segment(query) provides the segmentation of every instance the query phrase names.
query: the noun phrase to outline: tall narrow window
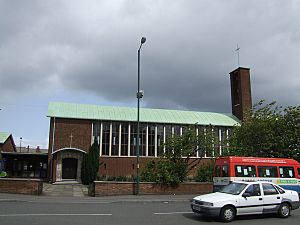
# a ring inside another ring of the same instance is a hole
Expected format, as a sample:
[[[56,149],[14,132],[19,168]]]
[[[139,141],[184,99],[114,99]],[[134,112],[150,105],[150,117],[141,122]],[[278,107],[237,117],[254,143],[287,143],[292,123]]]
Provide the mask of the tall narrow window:
[[[172,126],[170,125],[166,125],[165,128],[165,135],[166,137],[165,138],[167,143],[168,139],[172,138]],[[173,149],[167,148],[167,145],[165,151],[167,152],[171,152],[172,150]]]
[[[213,156],[214,146],[214,132],[211,126],[206,126],[204,130],[204,140],[205,138],[204,143],[205,151],[206,151],[205,153],[207,157],[211,157]]]
[[[131,124],[130,131],[130,155],[132,156],[136,156],[136,148],[137,142],[136,138],[137,134],[137,124]]]
[[[94,140],[96,137],[99,143],[100,134],[100,131],[101,123],[99,122],[94,122],[93,125],[93,136]]]
[[[102,144],[102,155],[109,155],[109,148],[110,132],[110,123],[108,122],[103,122],[103,127]]]
[[[111,147],[112,145],[111,151],[111,155],[115,156],[119,155],[119,123],[114,123],[116,122],[112,123],[112,138],[111,142],[112,140]]]
[[[225,148],[227,139],[226,134],[226,129],[225,127],[221,127],[220,130],[221,137],[220,138],[220,145],[219,143],[220,147],[220,152],[221,150],[220,155],[221,155],[224,150],[226,150]]]
[[[178,136],[181,135],[181,126],[179,125],[175,125],[173,126],[174,132],[174,136]]]
[[[197,136],[198,140],[197,139],[198,143],[197,149],[198,147],[197,154],[198,154],[197,156],[201,158],[202,157],[206,157],[205,135],[205,127],[203,126],[198,126],[198,138]]]
[[[155,125],[149,125],[148,128],[148,156],[154,156],[155,154]]]
[[[159,156],[163,154],[164,144],[164,126],[162,125],[157,125],[157,156]]]
[[[165,139],[167,140],[167,139],[172,137],[172,126],[170,125],[165,125],[165,137],[166,135]]]
[[[213,130],[213,139],[212,143],[213,141],[212,145],[214,149],[213,156],[219,156],[220,150],[219,145],[220,147],[219,134],[219,129],[218,127],[214,127]]]
[[[147,129],[147,125],[145,124],[140,124],[140,139],[139,137],[140,143],[140,156],[146,156],[146,141]]]
[[[122,135],[121,142],[121,156],[127,156],[128,154],[128,123],[122,123],[121,126],[121,137]]]

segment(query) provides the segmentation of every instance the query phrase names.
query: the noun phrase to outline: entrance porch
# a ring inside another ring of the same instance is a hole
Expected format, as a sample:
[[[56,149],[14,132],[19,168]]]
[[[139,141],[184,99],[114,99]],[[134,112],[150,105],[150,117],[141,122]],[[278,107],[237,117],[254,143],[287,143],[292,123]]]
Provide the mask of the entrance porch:
[[[52,176],[52,183],[58,182],[71,181],[75,181],[79,183],[81,183],[81,169],[82,161],[83,157],[86,152],[82,150],[74,148],[64,148],[53,152],[52,155],[53,159]]]

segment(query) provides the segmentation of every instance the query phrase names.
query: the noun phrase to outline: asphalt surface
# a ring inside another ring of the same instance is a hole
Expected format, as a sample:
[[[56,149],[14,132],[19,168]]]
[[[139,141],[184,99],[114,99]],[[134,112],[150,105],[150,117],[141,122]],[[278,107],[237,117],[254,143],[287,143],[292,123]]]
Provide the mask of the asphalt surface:
[[[92,225],[96,224],[107,225],[115,225],[119,224],[126,225],[133,225],[137,224],[148,225],[171,225],[180,224],[184,225],[201,224],[223,224],[215,219],[202,217],[195,215],[190,208],[190,199],[195,196],[189,195],[148,195],[136,196],[132,195],[128,196],[96,197],[73,197],[69,196],[65,197],[57,196],[36,196],[9,194],[0,194],[0,225],[33,225],[37,224],[41,225]],[[249,216],[239,217],[230,224],[254,224],[258,225],[293,224],[299,224],[300,216],[300,210],[294,210],[289,218],[285,219],[278,218],[274,215],[260,216]]]

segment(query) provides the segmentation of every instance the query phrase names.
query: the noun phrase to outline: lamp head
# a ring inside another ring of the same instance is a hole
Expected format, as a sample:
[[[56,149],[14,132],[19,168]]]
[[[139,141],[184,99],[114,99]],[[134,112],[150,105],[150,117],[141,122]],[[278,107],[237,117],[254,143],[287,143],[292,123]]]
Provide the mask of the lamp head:
[[[141,40],[141,44],[144,44],[146,41],[146,37],[142,37]]]

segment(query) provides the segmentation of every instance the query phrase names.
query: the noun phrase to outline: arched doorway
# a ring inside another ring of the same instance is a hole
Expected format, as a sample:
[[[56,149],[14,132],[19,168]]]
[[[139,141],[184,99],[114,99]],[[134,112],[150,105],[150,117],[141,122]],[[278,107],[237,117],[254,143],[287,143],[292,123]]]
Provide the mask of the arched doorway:
[[[62,179],[72,179],[76,180],[77,178],[77,171],[78,159],[74,158],[65,158],[63,159],[62,160]]]
[[[56,150],[52,153],[53,159],[52,181],[55,182],[60,182],[65,180],[69,181],[72,180],[80,183],[81,181],[81,166],[83,157],[86,152],[80,149],[72,148],[64,148]]]

